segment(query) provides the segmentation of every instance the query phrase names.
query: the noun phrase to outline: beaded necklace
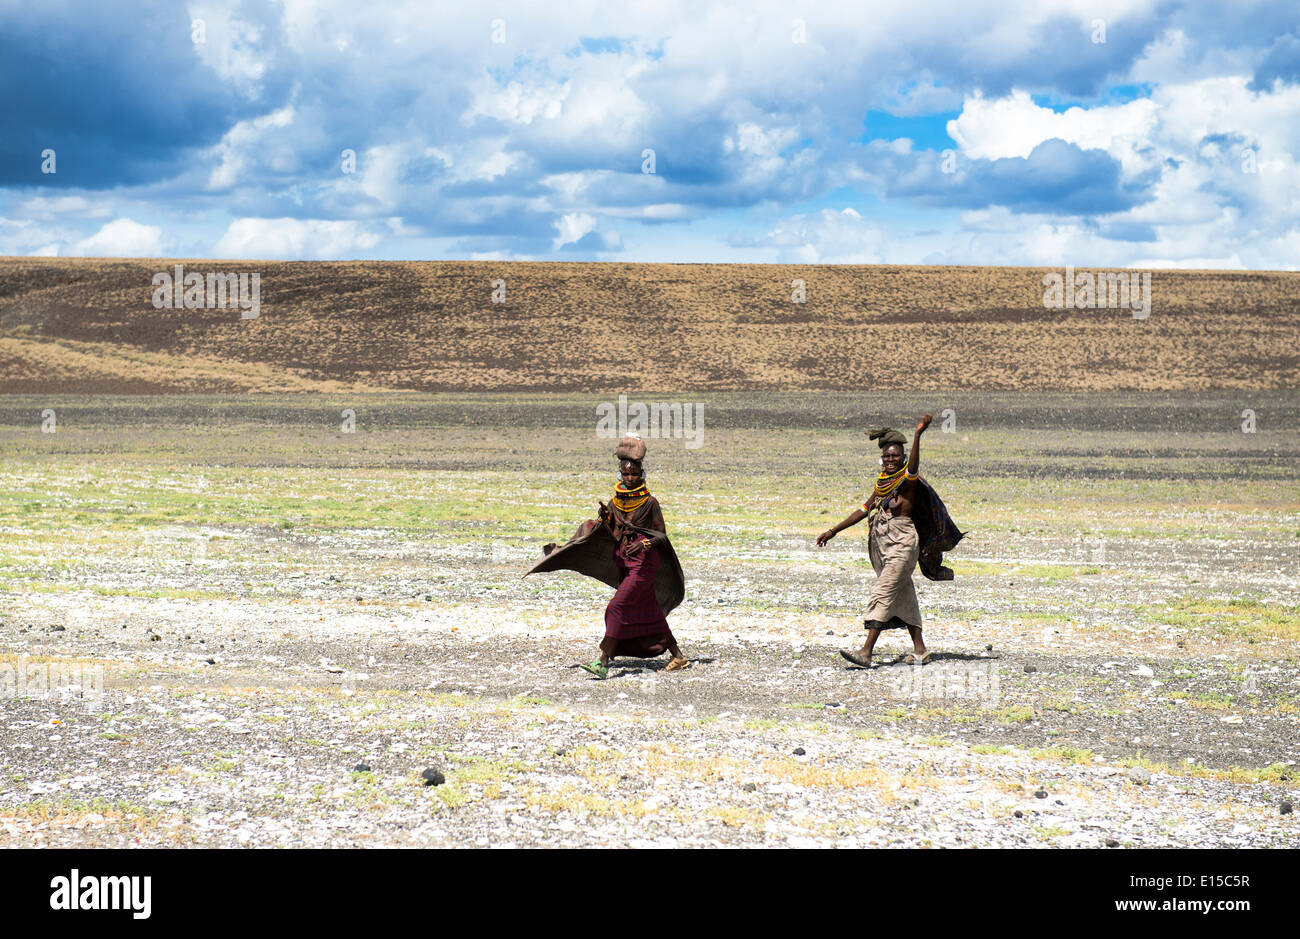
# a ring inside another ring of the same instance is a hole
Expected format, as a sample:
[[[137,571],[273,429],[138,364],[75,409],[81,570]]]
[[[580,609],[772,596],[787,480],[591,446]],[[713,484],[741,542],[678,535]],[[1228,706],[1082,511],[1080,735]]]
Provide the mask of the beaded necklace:
[[[648,489],[644,482],[634,488],[627,488],[621,482],[616,485],[615,492],[612,502],[613,506],[621,512],[628,513],[638,508],[648,500],[649,496]]]
[[[875,484],[875,493],[878,498],[883,498],[891,494],[902,482],[906,471],[906,467],[902,467],[895,474],[887,474],[882,471],[878,477]]]

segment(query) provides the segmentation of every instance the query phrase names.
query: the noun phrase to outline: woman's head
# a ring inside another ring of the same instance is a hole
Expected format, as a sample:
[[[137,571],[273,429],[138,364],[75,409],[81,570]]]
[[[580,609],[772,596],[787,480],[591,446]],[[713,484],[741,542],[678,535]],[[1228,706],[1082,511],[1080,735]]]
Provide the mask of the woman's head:
[[[640,461],[625,459],[620,461],[620,470],[621,482],[625,487],[630,488],[640,484],[644,478],[644,473]]]
[[[881,464],[883,471],[887,474],[895,473],[904,466],[905,458],[903,447],[896,443],[890,443],[881,449]]]

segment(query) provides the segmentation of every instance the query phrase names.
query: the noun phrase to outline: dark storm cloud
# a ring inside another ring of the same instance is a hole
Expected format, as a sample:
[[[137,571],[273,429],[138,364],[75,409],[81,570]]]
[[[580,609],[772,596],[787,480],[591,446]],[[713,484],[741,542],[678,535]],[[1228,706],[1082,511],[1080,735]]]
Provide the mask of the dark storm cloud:
[[[180,171],[191,152],[214,143],[238,120],[265,112],[268,101],[287,95],[287,75],[267,75],[262,101],[251,101],[222,81],[195,53],[186,6],[164,0],[147,0],[125,9],[116,4],[83,4],[44,0],[37,3],[0,7],[0,85],[5,95],[5,133],[0,136],[0,186],[35,185],[98,189],[154,182]],[[55,150],[57,173],[41,173],[41,151]]]

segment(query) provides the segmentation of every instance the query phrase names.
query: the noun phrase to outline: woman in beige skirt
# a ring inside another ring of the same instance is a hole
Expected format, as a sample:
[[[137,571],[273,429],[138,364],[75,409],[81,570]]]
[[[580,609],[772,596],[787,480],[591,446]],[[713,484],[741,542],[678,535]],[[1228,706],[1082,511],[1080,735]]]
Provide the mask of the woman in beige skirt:
[[[940,499],[918,473],[920,436],[933,420],[927,413],[916,426],[910,454],[904,459],[904,435],[891,427],[872,430],[869,435],[881,448],[881,470],[869,500],[840,523],[817,538],[817,546],[823,546],[841,531],[870,516],[869,555],[877,577],[870,593],[864,624],[868,634],[861,650],[840,652],[845,659],[862,668],[872,668],[872,650],[882,630],[894,628],[907,628],[915,648],[902,659],[910,664],[927,664],[932,657],[922,637],[922,621],[912,575],[919,559],[926,576],[939,581],[953,578],[951,570],[940,565],[943,551],[952,549],[964,534],[956,529]]]

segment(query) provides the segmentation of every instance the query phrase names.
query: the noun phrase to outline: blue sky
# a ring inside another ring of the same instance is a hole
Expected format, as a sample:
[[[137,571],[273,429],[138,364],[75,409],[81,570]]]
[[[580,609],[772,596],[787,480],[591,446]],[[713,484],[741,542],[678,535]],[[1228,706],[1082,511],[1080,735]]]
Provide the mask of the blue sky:
[[[1300,5],[1290,0],[1028,0],[843,4],[838,2],[464,4],[338,0],[127,0],[119,3],[0,0],[0,71],[7,127],[0,139],[0,254],[293,259],[496,259],[716,262],[976,264],[1296,269],[1300,259]]]

